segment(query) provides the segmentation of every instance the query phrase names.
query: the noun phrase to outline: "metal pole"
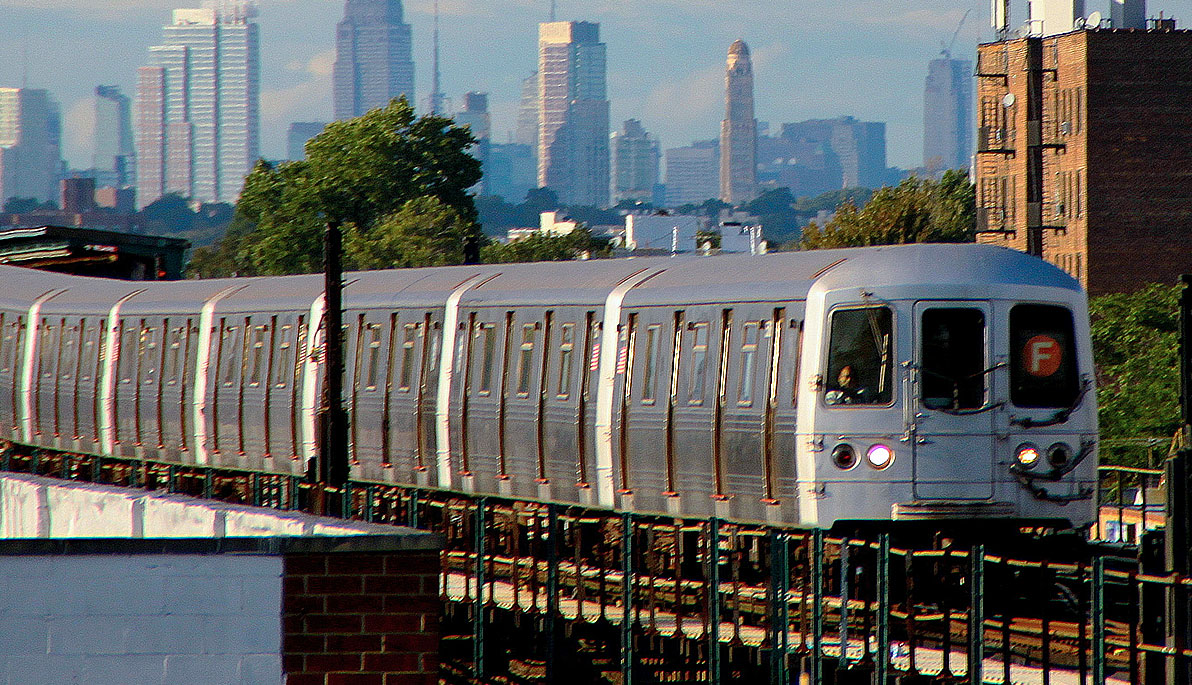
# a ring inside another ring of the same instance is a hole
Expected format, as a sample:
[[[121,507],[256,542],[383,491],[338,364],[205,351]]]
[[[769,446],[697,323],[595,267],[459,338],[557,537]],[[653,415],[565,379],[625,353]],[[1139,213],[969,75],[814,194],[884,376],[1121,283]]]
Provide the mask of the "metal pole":
[[[633,647],[632,614],[633,597],[632,592],[633,568],[633,518],[631,513],[625,512],[622,516],[622,547],[621,560],[622,583],[621,651],[622,685],[632,685],[635,656]]]
[[[774,685],[786,685],[789,679],[787,659],[789,648],[789,596],[790,584],[789,561],[789,535],[777,529],[772,529],[770,533],[771,569],[771,667],[770,682]]]
[[[849,627],[849,601],[851,592],[849,579],[851,542],[846,538],[840,543],[839,576],[839,632],[840,656],[837,665],[837,671],[843,671],[848,669],[850,662],[848,655]]]
[[[327,222],[324,235],[324,279],[325,311],[324,345],[326,374],[321,412],[323,436],[320,453],[320,479],[323,486],[339,488],[347,482],[349,475],[348,450],[348,418],[343,406],[344,357],[342,292],[343,288],[341,223],[336,220]]]
[[[823,603],[824,599],[823,580],[825,545],[822,530],[817,529],[813,532],[812,549],[812,624],[811,677],[812,683],[818,684],[823,682],[822,646],[823,638]]]
[[[553,504],[548,504],[548,557],[547,580],[547,614],[545,618],[546,644],[546,683],[550,684],[556,682],[556,673],[555,661],[557,656],[556,652],[557,632],[556,616],[558,612],[559,596],[559,528],[558,507]]]
[[[885,685],[889,678],[890,654],[890,632],[889,628],[890,608],[890,574],[889,567],[890,545],[890,537],[888,533],[884,533],[879,536],[877,580],[878,588],[877,660],[876,665],[876,682],[881,685]]]
[[[484,643],[485,637],[483,593],[485,581],[485,559],[486,539],[487,499],[482,497],[476,500],[474,540],[475,556],[474,571],[476,583],[476,594],[473,610],[473,670],[476,680],[483,681],[484,677]]]
[[[1093,641],[1092,648],[1093,664],[1092,685],[1106,685],[1106,636],[1105,599],[1105,558],[1099,556],[1094,560],[1092,582],[1092,601]]]
[[[968,675],[971,685],[980,685],[984,684],[983,672],[984,650],[984,605],[985,595],[984,572],[985,554],[983,545],[978,544],[973,547],[970,553],[970,604],[968,636],[969,641],[968,652]]]
[[[709,537],[708,546],[709,556],[708,585],[708,647],[709,651],[708,658],[709,682],[715,684],[720,682],[721,673],[720,664],[720,577],[719,573],[720,559],[720,543],[719,520],[713,516],[709,524]]]

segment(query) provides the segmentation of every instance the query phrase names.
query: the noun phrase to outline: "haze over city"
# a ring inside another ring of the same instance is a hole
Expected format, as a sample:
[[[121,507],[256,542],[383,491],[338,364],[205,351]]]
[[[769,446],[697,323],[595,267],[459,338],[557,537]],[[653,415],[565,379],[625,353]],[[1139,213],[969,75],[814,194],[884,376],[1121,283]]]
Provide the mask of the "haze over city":
[[[987,2],[927,0],[907,6],[891,2],[810,0],[796,4],[756,0],[728,3],[709,0],[597,1],[559,0],[557,18],[599,22],[608,48],[611,122],[637,117],[668,147],[716,137],[723,114],[724,49],[735,39],[744,37],[753,52],[758,120],[773,123],[845,115],[887,123],[889,164],[909,169],[922,164],[922,86],[927,64],[952,37],[966,11],[972,11],[956,36],[953,55],[969,60],[978,42],[992,40]],[[135,69],[147,63],[147,47],[157,44],[173,9],[200,4],[179,0],[0,0],[0,85],[45,88],[62,104],[65,159],[74,168],[86,167],[90,161],[94,86],[118,83],[130,96],[135,90]],[[549,0],[442,0],[442,90],[457,102],[466,91],[488,91],[492,101],[494,141],[504,142],[514,126],[521,82],[535,67],[538,22],[549,19]],[[262,156],[284,158],[286,129],[291,121],[331,120],[331,76],[335,25],[343,16],[340,0],[260,0],[262,78]],[[433,0],[405,0],[405,20],[412,25],[419,106],[430,89]],[[1192,16],[1192,0],[1166,0],[1147,4],[1150,15]],[[1012,7],[1012,25],[1026,19],[1025,1]],[[1091,0],[1087,10],[1106,10]]]

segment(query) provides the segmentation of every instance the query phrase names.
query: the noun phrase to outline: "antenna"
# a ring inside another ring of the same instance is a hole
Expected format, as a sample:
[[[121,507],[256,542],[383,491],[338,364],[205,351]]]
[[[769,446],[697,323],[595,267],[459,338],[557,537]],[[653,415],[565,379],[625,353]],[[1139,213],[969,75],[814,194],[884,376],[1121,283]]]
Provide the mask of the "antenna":
[[[555,22],[557,13],[557,0],[551,0],[550,9],[550,13],[549,18],[551,22]]]
[[[432,92],[430,98],[430,109],[432,114],[438,114],[443,104],[443,95],[441,91],[441,80],[440,63],[439,0],[435,0],[434,5],[433,53],[433,75]]]
[[[945,58],[950,59],[951,57],[951,51],[967,18],[972,11],[970,7],[965,13],[959,23],[950,41],[943,49],[941,53]]]

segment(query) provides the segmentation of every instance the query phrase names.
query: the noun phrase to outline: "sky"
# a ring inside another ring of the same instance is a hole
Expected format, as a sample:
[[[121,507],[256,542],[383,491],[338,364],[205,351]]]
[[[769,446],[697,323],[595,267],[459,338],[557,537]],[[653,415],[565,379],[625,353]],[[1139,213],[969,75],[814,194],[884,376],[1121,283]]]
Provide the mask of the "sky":
[[[756,117],[778,131],[781,123],[849,115],[862,120],[887,122],[888,164],[910,169],[922,164],[923,92],[927,66],[956,35],[952,55],[974,60],[977,43],[992,40],[988,0],[557,0],[559,20],[599,21],[608,52],[608,79],[614,129],[625,119],[638,118],[666,149],[717,137],[724,112],[724,67],[728,46],[739,37],[749,44],[754,60]],[[60,103],[64,117],[64,155],[73,169],[90,167],[94,86],[113,83],[133,97],[136,69],[147,62],[148,47],[159,43],[173,8],[198,7],[201,0],[0,0],[0,85],[48,89]],[[441,0],[442,89],[460,106],[465,91],[490,92],[494,139],[503,143],[514,128],[521,81],[536,67],[537,22],[548,19],[550,0]],[[292,121],[329,121],[335,25],[342,17],[344,0],[259,0],[262,71],[261,154],[268,159],[284,159],[286,130]],[[418,102],[423,103],[431,85],[433,0],[404,0],[405,20],[413,26]],[[1149,0],[1147,16],[1175,16],[1181,29],[1192,27],[1192,0]],[[1012,25],[1025,21],[1026,0],[1012,0]],[[1099,11],[1108,16],[1108,0],[1085,0],[1086,12]]]

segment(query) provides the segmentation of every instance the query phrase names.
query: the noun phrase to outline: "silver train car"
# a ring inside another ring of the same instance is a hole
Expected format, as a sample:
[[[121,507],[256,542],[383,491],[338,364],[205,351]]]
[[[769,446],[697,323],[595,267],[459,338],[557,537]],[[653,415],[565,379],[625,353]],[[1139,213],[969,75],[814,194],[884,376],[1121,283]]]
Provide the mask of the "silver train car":
[[[826,527],[856,521],[986,519],[1082,526],[1094,520],[1097,422],[1086,299],[1076,281],[1048,263],[1014,251],[979,245],[917,245],[710,258],[686,257],[434,268],[356,273],[345,277],[345,408],[349,412],[352,479],[663,514]],[[305,474],[316,452],[316,418],[321,392],[324,303],[319,275],[141,284],[0,268],[0,438],[14,444],[87,454],[294,475]]]

